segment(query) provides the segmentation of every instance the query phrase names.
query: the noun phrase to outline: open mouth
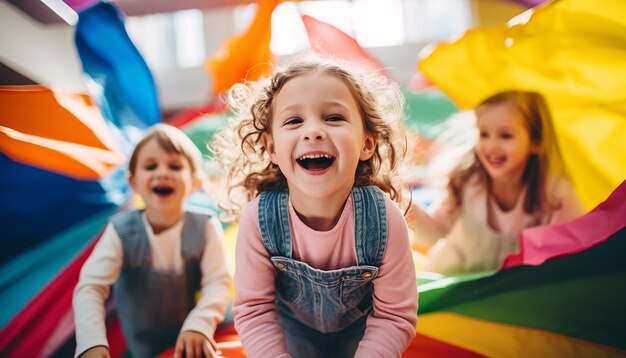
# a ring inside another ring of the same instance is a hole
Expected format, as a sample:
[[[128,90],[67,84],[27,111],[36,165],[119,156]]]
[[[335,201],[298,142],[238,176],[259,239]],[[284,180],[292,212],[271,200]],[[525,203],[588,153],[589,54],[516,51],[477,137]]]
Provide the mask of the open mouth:
[[[154,193],[160,196],[166,196],[171,194],[174,192],[174,188],[167,186],[157,186],[152,188],[153,193]]]
[[[486,161],[493,165],[498,165],[504,163],[506,158],[501,156],[486,156]]]
[[[297,159],[297,163],[303,168],[307,170],[314,171],[318,171],[323,170],[328,168],[332,165],[336,158],[327,154],[307,154]]]

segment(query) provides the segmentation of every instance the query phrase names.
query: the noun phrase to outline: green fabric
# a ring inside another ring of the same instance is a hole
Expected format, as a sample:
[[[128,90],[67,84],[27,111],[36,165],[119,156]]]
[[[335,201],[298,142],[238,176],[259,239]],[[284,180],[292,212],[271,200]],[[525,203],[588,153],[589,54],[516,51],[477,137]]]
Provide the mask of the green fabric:
[[[418,92],[413,92],[409,90],[404,91],[406,101],[407,111],[405,123],[408,128],[416,130],[422,135],[433,140],[440,134],[441,130],[439,125],[444,122],[454,113],[458,111],[453,102],[444,94],[441,91],[434,89]]]
[[[518,266],[492,274],[485,273],[473,278],[469,276],[449,277],[424,283],[420,291],[418,315],[433,312],[450,312],[484,320],[544,330],[626,350],[626,261],[623,256],[626,251],[626,230],[625,228],[600,245],[577,254],[552,259],[539,266]]]
[[[228,117],[224,114],[215,114],[213,115],[208,115],[196,120],[189,126],[183,129],[184,132],[200,150],[202,154],[209,157],[213,157],[212,153],[208,150],[208,145],[210,144],[214,134],[219,130],[226,125]]]

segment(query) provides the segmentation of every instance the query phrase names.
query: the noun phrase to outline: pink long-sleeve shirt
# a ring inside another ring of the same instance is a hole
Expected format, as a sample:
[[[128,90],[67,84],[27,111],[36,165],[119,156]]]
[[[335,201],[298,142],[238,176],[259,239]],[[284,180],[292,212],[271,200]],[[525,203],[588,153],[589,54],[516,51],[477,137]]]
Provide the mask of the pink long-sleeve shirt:
[[[417,287],[406,222],[402,214],[392,201],[386,198],[388,229],[388,239],[386,251],[378,275],[374,280],[373,311],[367,320],[365,334],[358,347],[355,357],[400,357],[414,337],[417,318]],[[276,271],[262,242],[258,220],[258,197],[246,206],[241,216],[236,249],[235,296],[233,309],[236,327],[247,355],[253,358],[262,357],[288,357],[283,333],[277,319],[275,281]],[[289,216],[292,232],[293,258],[320,270],[332,270],[356,265],[355,228],[352,199],[350,195],[335,227],[328,231],[316,231],[310,228],[299,219],[290,201]]]

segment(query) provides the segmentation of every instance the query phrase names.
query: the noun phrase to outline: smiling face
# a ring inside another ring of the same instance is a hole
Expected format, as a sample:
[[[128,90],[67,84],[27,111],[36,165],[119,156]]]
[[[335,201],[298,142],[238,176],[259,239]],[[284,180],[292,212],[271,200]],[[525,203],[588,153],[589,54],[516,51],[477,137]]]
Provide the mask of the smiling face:
[[[345,83],[335,76],[319,72],[315,72],[288,80],[275,98],[271,123],[271,133],[263,133],[263,141],[273,163],[278,165],[287,180],[290,196],[302,199],[321,199],[338,198],[345,201],[354,183],[355,173],[359,160],[367,160],[374,153],[375,143],[373,137],[365,132],[363,122],[357,103]]]
[[[146,213],[165,214],[180,214],[183,210],[183,205],[186,198],[198,184],[198,180],[194,179],[189,161],[183,154],[169,153],[159,144],[158,139],[154,138],[143,144],[138,153],[133,174],[129,176],[129,181],[134,191],[140,195],[146,206]]]
[[[525,124],[524,118],[520,112],[505,102],[500,104],[484,105],[477,110],[477,123],[480,135],[479,141],[476,150],[477,156],[493,181],[509,180],[512,184],[520,182],[530,155],[537,152],[537,146],[531,142],[528,129]]]

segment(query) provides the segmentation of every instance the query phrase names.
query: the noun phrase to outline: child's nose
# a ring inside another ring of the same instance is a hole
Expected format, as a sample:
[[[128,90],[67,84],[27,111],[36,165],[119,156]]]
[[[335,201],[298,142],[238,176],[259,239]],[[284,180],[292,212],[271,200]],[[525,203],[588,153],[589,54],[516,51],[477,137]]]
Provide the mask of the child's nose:
[[[168,176],[170,172],[168,168],[165,166],[160,166],[158,170],[157,171],[157,176],[159,177],[163,177]]]
[[[320,126],[316,124],[317,125],[309,125],[305,131],[304,134],[304,139],[307,140],[322,140],[326,138],[326,133]]]
[[[491,150],[498,147],[498,141],[494,139],[490,138],[491,139],[487,139],[484,144],[486,149]]]

